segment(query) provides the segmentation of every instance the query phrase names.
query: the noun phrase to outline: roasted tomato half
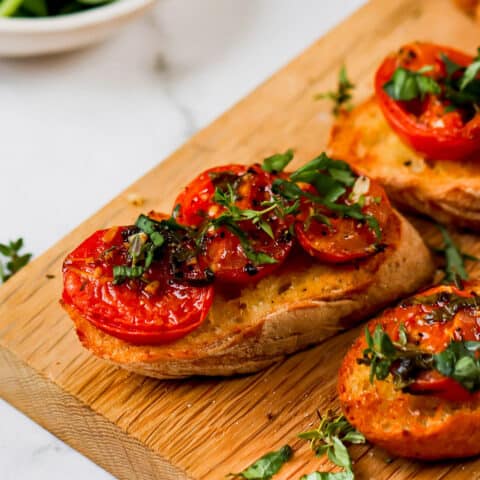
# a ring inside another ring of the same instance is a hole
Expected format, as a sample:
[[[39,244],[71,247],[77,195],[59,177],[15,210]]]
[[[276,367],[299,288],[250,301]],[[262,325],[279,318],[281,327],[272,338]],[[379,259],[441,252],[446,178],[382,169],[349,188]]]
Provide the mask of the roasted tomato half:
[[[375,90],[377,99],[386,119],[394,131],[415,150],[428,158],[436,160],[456,160],[465,159],[480,149],[480,114],[474,101],[469,102],[467,94],[479,97],[480,92],[472,92],[478,86],[471,86],[461,92],[458,86],[465,67],[472,63],[473,57],[448,47],[425,43],[412,43],[401,48],[397,53],[389,55],[380,66],[375,77]],[[420,71],[421,75],[435,80],[441,89],[436,93],[429,93],[410,100],[396,100],[387,93],[385,87],[392,79],[398,67],[414,72]],[[463,68],[450,75],[445,57],[458,66]],[[457,103],[451,100],[457,98]]]
[[[323,262],[332,263],[344,263],[359,259],[365,258],[381,250],[383,245],[382,238],[392,211],[391,205],[383,188],[376,182],[366,177],[357,177],[357,181],[353,188],[348,188],[346,193],[336,202],[347,205],[362,202],[361,213],[372,218],[373,223],[342,216],[321,204],[317,204],[307,198],[302,198],[300,212],[295,223],[295,233],[300,244],[307,253]],[[314,195],[318,194],[313,187],[309,186],[305,190]]]
[[[260,279],[276,270],[288,256],[294,243],[286,221],[275,214],[273,209],[269,210],[268,202],[272,201],[272,175],[262,170],[260,166],[229,165],[210,169],[199,175],[182,191],[175,202],[177,222],[196,228],[203,233],[198,258],[199,265],[212,271],[217,280],[238,284],[245,284]],[[264,211],[260,221],[254,213]]]
[[[96,232],[66,257],[63,268],[64,282],[62,301],[72,308],[98,328],[113,336],[134,344],[158,344],[172,341],[181,337],[200,326],[205,319],[213,300],[213,286],[192,286],[178,281],[172,277],[168,260],[160,258],[153,262],[141,279],[130,279],[116,286],[113,281],[113,267],[127,263],[128,259],[128,237],[132,227],[120,227]]]
[[[398,307],[387,311],[382,321],[383,327],[392,340],[399,342],[400,332],[400,324],[404,325],[408,343],[420,351],[427,353],[439,353],[445,350],[452,341],[480,341],[480,299],[467,282],[463,291],[456,287],[443,285],[431,288],[405,301]],[[445,376],[433,369],[420,371],[413,382],[405,390],[411,393],[433,395],[448,400],[465,401],[480,397],[480,392],[471,393],[454,379]]]

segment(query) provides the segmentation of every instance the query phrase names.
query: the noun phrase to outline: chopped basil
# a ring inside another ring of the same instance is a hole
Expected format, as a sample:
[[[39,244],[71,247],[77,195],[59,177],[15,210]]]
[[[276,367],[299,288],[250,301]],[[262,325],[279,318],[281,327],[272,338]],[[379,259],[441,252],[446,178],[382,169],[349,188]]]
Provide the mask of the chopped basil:
[[[434,79],[423,74],[429,71],[433,70],[433,66],[427,65],[417,71],[413,71],[400,67],[397,68],[391,78],[383,87],[384,91],[394,100],[407,101],[418,98],[423,99],[425,95],[431,93],[437,95],[441,94],[441,87]]]
[[[392,375],[394,385],[408,392],[408,386],[414,382],[421,371],[435,370],[443,375],[454,379],[471,392],[480,391],[480,360],[477,355],[480,350],[480,342],[472,341],[451,341],[445,350],[436,354],[427,353],[404,343],[405,337],[401,338],[401,343],[393,342],[381,326],[377,325],[372,336],[366,326],[365,332],[367,347],[364,351],[362,358],[357,359],[357,363],[370,366],[370,383],[376,379],[381,381]]]
[[[314,97],[316,100],[321,99],[327,99],[332,100],[334,104],[332,112],[335,116],[339,115],[342,111],[351,109],[352,90],[356,87],[348,78],[346,68],[343,64],[339,72],[337,90],[318,94]]]
[[[0,17],[18,17],[35,18],[61,15],[74,13],[104,5],[113,2],[117,0],[0,0]]]
[[[283,171],[288,164],[292,161],[294,154],[292,149],[288,149],[285,153],[278,153],[264,159],[262,166],[263,170],[270,173],[278,173]]]
[[[439,56],[444,64],[447,74],[445,78],[434,79],[424,74],[434,68],[429,64],[417,71],[412,71],[402,67],[397,68],[388,82],[383,87],[387,94],[395,100],[406,101],[416,99],[422,99],[428,94],[438,95],[452,103],[445,106],[445,113],[461,108],[467,109],[467,114],[473,116],[480,106],[480,80],[477,76],[480,72],[480,47],[477,56],[473,60],[471,64],[466,67],[459,65],[442,52]]]
[[[7,281],[10,278],[28,263],[32,257],[32,253],[20,254],[20,251],[23,247],[24,243],[23,238],[18,238],[17,240],[11,241],[7,244],[0,244],[0,255],[6,258],[4,264],[0,258],[0,283]]]
[[[286,462],[288,462],[293,454],[293,450],[289,445],[285,445],[278,450],[267,453],[241,472],[227,475],[230,477],[241,478],[248,480],[270,480],[281,468]]]
[[[345,204],[337,202],[339,198],[347,192],[347,187],[353,187],[356,177],[348,163],[329,158],[324,152],[291,174],[289,180],[277,179],[273,182],[273,192],[289,200],[294,200],[303,197],[307,198],[315,204],[322,205],[341,216],[348,217],[361,221],[366,222],[375,234],[377,239],[381,239],[381,230],[375,217],[363,213],[360,203]],[[316,195],[301,189],[295,182],[303,182],[312,185],[317,191]]]

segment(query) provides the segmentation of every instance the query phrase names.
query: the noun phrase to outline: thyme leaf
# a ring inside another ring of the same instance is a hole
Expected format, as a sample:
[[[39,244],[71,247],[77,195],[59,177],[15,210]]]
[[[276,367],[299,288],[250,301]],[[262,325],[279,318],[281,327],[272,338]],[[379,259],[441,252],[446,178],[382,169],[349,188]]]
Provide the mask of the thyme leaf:
[[[355,87],[355,86],[348,78],[345,65],[343,65],[339,71],[337,87],[337,91],[329,91],[324,93],[316,94],[314,97],[315,100],[326,99],[333,101],[332,113],[337,116],[343,111],[349,111],[352,107],[351,101],[352,97],[352,93]]]
[[[23,238],[19,238],[14,241],[10,241],[6,244],[0,244],[0,283],[6,282],[10,278],[28,263],[32,257],[32,253],[21,254],[20,252],[24,246],[24,242]],[[4,261],[1,260],[1,256],[5,257]]]

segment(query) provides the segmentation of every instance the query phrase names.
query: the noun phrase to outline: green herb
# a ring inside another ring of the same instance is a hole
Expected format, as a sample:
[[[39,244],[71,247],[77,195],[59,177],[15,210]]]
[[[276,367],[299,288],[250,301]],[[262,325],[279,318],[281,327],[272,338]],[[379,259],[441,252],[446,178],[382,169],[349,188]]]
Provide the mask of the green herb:
[[[409,299],[404,300],[401,304],[402,307],[413,305],[435,306],[438,307],[431,312],[424,313],[423,320],[428,323],[435,323],[439,322],[444,323],[453,319],[456,314],[463,309],[480,309],[480,298],[475,294],[471,297],[460,296],[452,292],[442,291],[435,294],[427,296],[415,296]]]
[[[367,346],[363,353],[363,357],[357,360],[358,363],[370,366],[370,381],[372,384],[375,379],[380,380],[384,380],[391,374],[395,387],[401,389],[406,387],[413,382],[417,371],[431,368],[432,361],[431,356],[423,353],[417,349],[407,347],[406,341],[406,333],[404,330],[399,343],[394,343],[383,329],[381,325],[377,325],[372,336],[367,326],[365,329],[365,334]]]
[[[480,389],[480,361],[478,358],[478,353],[480,349],[480,342],[472,341],[468,341],[462,342],[452,341],[444,351],[434,355],[434,364],[437,371],[446,376],[452,378],[461,384],[465,388],[471,392],[476,391]]]
[[[306,475],[303,475],[299,480],[354,480],[354,475],[352,471],[346,470],[347,471],[335,472],[320,472],[316,471]]]
[[[392,77],[383,87],[384,91],[394,100],[407,101],[418,98],[423,99],[426,94],[432,94],[439,95],[441,92],[441,87],[434,79],[423,74],[433,70],[433,66],[427,65],[417,71],[413,71],[400,67],[396,69]]]
[[[0,244],[0,254],[6,259],[4,264],[0,257],[0,282],[4,282],[26,265],[30,260],[33,254],[29,253],[25,254],[20,254],[20,250],[23,248],[24,242],[22,238],[20,238],[15,241],[11,241],[7,244]]]
[[[116,266],[113,267],[114,284],[118,285],[129,279],[142,278],[151,265],[156,256],[160,254],[168,247],[169,261],[170,265],[173,269],[177,263],[181,263],[195,256],[197,252],[195,247],[196,232],[178,223],[175,218],[179,210],[175,209],[172,216],[161,221],[157,221],[145,215],[140,215],[135,223],[136,231],[129,236],[128,243],[128,252],[129,264]]]
[[[62,15],[79,12],[117,1],[115,0],[0,0],[0,17],[29,17],[31,18]]]
[[[330,461],[336,465],[343,468],[346,471],[333,473],[327,472],[314,472],[302,477],[309,480],[314,479],[353,479],[352,467],[352,463],[347,449],[344,443],[357,444],[362,444],[366,441],[364,436],[353,427],[343,415],[334,415],[330,410],[324,418],[319,414],[320,420],[320,424],[317,429],[304,432],[298,435],[299,437],[310,442],[310,446],[317,456],[321,456],[326,454]]]
[[[339,72],[337,91],[331,91],[315,95],[314,99],[329,99],[334,102],[334,106],[331,112],[336,116],[342,111],[352,109],[351,101],[352,97],[352,92],[355,86],[348,78],[345,66],[342,66]]]
[[[445,256],[445,275],[442,283],[454,283],[458,288],[462,288],[462,281],[468,279],[468,274],[465,268],[465,261],[469,260],[474,261],[479,261],[479,259],[471,255],[465,253],[460,250],[453,240],[445,227],[439,224],[436,225],[441,232],[444,244],[444,247],[434,250],[438,253],[443,253]]]
[[[277,208],[275,203],[262,210],[240,209],[235,203],[237,199],[236,194],[231,184],[228,184],[226,190],[222,191],[217,187],[213,196],[214,201],[225,208],[225,211],[218,217],[210,221],[204,229],[205,232],[211,224],[215,227],[224,226],[230,231],[238,237],[245,254],[250,261],[255,265],[257,265],[277,262],[274,258],[262,252],[255,251],[247,234],[241,228],[237,222],[250,221],[266,233],[269,237],[273,239],[274,235],[270,225],[264,216]]]
[[[248,480],[270,480],[281,468],[285,463],[289,461],[293,453],[292,449],[289,445],[285,445],[277,451],[270,452],[260,458],[240,473],[229,474],[228,476],[236,478],[242,478]]]
[[[377,219],[371,215],[364,214],[359,203],[346,204],[337,201],[347,192],[347,188],[354,186],[356,177],[348,163],[330,158],[323,152],[318,156],[291,174],[289,180],[281,179],[275,179],[273,183],[273,192],[289,200],[294,200],[303,197],[308,198],[312,203],[326,207],[340,216],[347,217],[366,222],[376,235],[377,239],[381,239],[381,232]],[[307,183],[316,188],[316,195],[301,189],[295,182]]]
[[[467,86],[473,82],[476,78],[480,70],[480,47],[477,50],[477,55],[471,64],[466,68],[462,77],[460,81],[460,90],[465,90]]]
[[[480,342],[472,341],[451,341],[445,350],[436,354],[425,353],[404,344],[393,342],[381,326],[377,325],[372,336],[366,326],[365,333],[368,348],[363,351],[363,357],[357,360],[358,363],[370,366],[370,380],[371,384],[376,379],[381,381],[392,375],[395,387],[408,390],[408,386],[414,382],[420,371],[434,370],[459,382],[463,387],[472,392],[480,389],[480,360],[477,353],[480,349]]]
[[[278,173],[283,171],[288,164],[292,161],[294,154],[292,149],[288,149],[285,153],[278,153],[264,159],[262,166],[263,170],[270,173]]]

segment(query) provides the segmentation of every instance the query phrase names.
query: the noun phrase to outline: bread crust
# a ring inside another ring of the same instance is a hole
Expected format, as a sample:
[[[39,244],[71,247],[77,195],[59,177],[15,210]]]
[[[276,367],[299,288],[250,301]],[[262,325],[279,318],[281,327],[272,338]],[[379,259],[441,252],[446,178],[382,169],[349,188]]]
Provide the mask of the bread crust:
[[[449,224],[459,227],[480,231],[480,160],[458,161],[434,161],[428,160],[405,144],[401,140],[392,130],[385,119],[376,99],[372,97],[349,112],[343,114],[332,129],[329,145],[329,154],[334,157],[341,158],[355,166],[359,170],[378,181],[383,185],[391,199],[404,210],[418,212],[426,215],[442,223]]]
[[[132,371],[157,378],[177,378],[195,375],[230,375],[255,372],[281,360],[284,356],[319,342],[346,328],[350,327],[396,299],[414,291],[431,279],[434,269],[430,254],[416,230],[398,213],[394,211],[388,231],[388,248],[365,261],[350,265],[332,266],[318,263],[306,255],[295,253],[295,261],[288,260],[279,272],[263,279],[255,285],[248,286],[236,295],[224,292],[217,293],[205,324],[181,339],[165,345],[135,346],[100,331],[89,322],[73,306],[63,305],[74,321],[79,339],[86,348],[99,357]]]
[[[395,389],[393,383],[388,381],[376,381],[372,384],[369,380],[370,367],[358,364],[357,359],[362,357],[363,350],[367,347],[363,332],[347,353],[339,371],[338,384],[338,394],[345,415],[352,425],[364,434],[368,440],[396,455],[425,460],[434,460],[469,457],[480,453],[480,399],[467,402],[457,402],[426,395],[411,395]],[[382,321],[382,316],[371,320],[371,328]],[[480,283],[472,289],[480,293]]]

